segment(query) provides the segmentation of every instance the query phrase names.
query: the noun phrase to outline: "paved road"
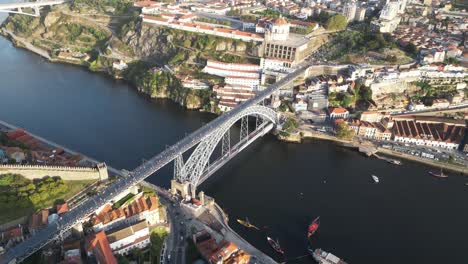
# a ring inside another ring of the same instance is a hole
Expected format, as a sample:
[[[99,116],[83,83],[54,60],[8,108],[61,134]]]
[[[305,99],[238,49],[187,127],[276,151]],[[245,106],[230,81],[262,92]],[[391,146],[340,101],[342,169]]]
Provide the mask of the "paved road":
[[[50,56],[48,52],[42,49],[38,48],[33,45],[27,40],[23,38],[17,36],[10,31],[4,28],[2,28],[3,33],[8,35],[14,40],[21,43],[21,44],[25,46],[25,48],[47,59],[50,59]]]
[[[448,112],[457,112],[465,110],[468,111],[468,103],[458,105],[449,107],[449,108],[432,109],[417,111],[408,111],[400,113],[393,113],[390,115],[395,116],[416,115],[420,115],[429,114],[429,113],[434,114]]]

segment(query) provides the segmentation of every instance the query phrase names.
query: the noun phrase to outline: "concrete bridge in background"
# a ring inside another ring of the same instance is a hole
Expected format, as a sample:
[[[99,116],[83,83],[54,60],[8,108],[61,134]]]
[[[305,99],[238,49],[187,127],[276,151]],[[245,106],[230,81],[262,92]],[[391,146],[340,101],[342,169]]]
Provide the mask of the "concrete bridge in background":
[[[5,4],[0,4],[0,12],[19,14],[27,15],[32,16],[36,16],[36,17],[40,16],[40,11],[38,10],[42,7],[47,6],[51,6],[61,4],[68,2],[70,2],[73,0],[36,0],[38,1],[26,2],[13,3]],[[33,9],[33,13],[23,11],[25,10],[23,9]]]

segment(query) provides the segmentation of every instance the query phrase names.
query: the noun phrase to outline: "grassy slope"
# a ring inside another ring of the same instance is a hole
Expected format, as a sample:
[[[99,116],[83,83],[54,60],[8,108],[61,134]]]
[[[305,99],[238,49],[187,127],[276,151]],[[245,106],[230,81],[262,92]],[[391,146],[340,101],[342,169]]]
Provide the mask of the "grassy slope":
[[[43,208],[47,208],[53,206],[56,201],[67,200],[80,191],[86,186],[95,181],[91,180],[84,180],[80,181],[64,181],[65,185],[69,188],[66,192],[58,193],[59,194],[49,196],[45,199],[35,204],[29,201],[28,205],[26,207],[16,206],[5,206],[2,204],[0,204],[0,211],[2,212],[0,215],[0,224],[8,222],[24,216],[28,216],[38,210]],[[10,184],[8,181],[0,180],[0,187],[4,188]]]

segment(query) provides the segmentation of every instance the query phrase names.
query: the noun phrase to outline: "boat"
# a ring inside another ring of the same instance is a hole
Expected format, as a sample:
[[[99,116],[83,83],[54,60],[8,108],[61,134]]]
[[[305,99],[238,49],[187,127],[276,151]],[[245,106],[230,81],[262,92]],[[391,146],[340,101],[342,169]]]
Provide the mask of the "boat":
[[[379,178],[375,175],[371,175],[371,176],[375,183],[379,183]]]
[[[393,159],[388,162],[395,165],[402,165],[402,162],[398,160],[393,160]]]
[[[441,167],[440,173],[434,172],[433,171],[429,171],[429,175],[430,174],[435,177],[442,178],[448,178],[448,175],[443,173],[443,171]]]
[[[248,228],[253,228],[257,230],[261,230],[259,228],[252,224],[250,222],[247,217],[246,220],[237,219],[237,222],[242,225]]]
[[[318,228],[319,228],[320,224],[320,216],[318,216],[318,217],[314,219],[312,223],[310,224],[308,228],[308,232],[307,237],[309,238],[313,235],[314,235]]]
[[[280,246],[278,241],[276,241],[269,237],[267,237],[267,241],[270,245],[277,253],[284,254],[284,253],[283,249]]]
[[[313,257],[316,262],[320,264],[347,264],[345,261],[336,256],[331,253],[325,251],[319,248],[319,249],[312,250],[310,247],[308,250],[309,254]]]

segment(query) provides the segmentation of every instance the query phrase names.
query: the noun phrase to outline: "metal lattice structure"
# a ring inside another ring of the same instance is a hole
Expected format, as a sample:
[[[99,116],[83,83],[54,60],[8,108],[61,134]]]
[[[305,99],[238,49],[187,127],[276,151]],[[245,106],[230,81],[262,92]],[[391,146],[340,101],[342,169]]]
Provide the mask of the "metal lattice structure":
[[[277,123],[277,113],[270,108],[263,106],[257,105],[248,108],[232,118],[222,126],[217,129],[212,133],[203,139],[193,152],[183,167],[179,167],[183,162],[176,159],[175,164],[175,178],[180,182],[190,182],[193,193],[203,173],[208,165],[211,156],[217,145],[221,142],[222,156],[230,154],[230,129],[237,121],[241,120],[240,142],[247,138],[249,134],[248,125],[248,117],[251,116],[259,117],[275,124]]]
[[[305,61],[297,66],[296,70],[290,73],[282,79],[263,90],[258,92],[256,96],[244,102],[230,111],[220,116],[192,133],[145,162],[126,175],[118,178],[99,193],[87,199],[65,214],[56,222],[51,224],[36,232],[36,234],[11,248],[4,254],[0,256],[0,264],[20,262],[52,241],[59,239],[63,234],[75,225],[82,222],[102,206],[112,200],[115,196],[147,178],[174,160],[179,158],[177,168],[183,175],[191,171],[186,169],[190,166],[198,169],[199,172],[202,167],[203,163],[207,164],[212,151],[213,144],[219,142],[227,130],[237,121],[246,116],[250,116],[261,115],[263,119],[276,122],[272,114],[274,111],[258,104],[263,104],[265,99],[270,98],[275,92],[284,87],[290,87],[294,79],[304,75],[309,66],[309,62]],[[196,146],[200,149],[197,155],[192,158],[193,162],[188,160],[186,165],[182,166],[181,154]],[[195,181],[198,174],[194,174],[189,178]],[[187,176],[182,176],[187,180]]]

